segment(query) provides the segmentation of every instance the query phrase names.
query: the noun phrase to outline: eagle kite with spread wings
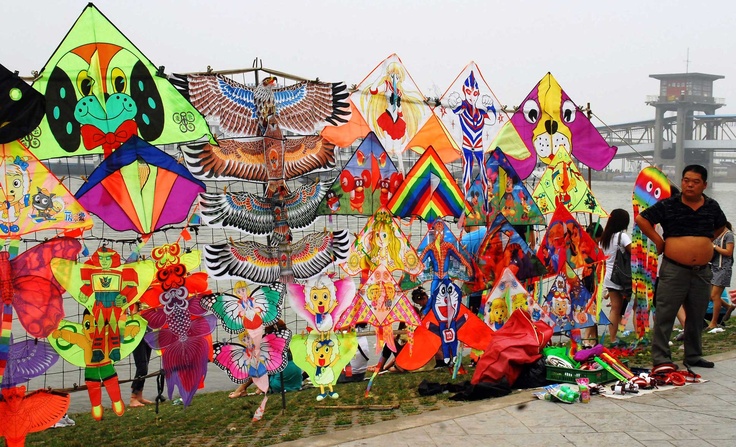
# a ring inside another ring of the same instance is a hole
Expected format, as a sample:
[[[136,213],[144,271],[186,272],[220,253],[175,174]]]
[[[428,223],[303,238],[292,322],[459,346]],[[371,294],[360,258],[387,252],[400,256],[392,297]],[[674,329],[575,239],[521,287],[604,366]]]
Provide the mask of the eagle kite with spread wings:
[[[205,245],[205,262],[209,273],[217,279],[238,278],[247,280],[260,284],[269,284],[279,281],[285,284],[292,283],[294,279],[303,280],[311,278],[323,271],[334,262],[341,262],[346,259],[351,240],[347,229],[332,232],[328,231],[309,234],[299,241],[292,243],[283,242],[269,246],[252,241],[236,242],[209,245]]]
[[[265,136],[268,117],[274,115],[278,117],[278,124],[281,129],[288,130],[298,134],[313,134],[327,123],[336,126],[347,122],[350,116],[349,92],[344,82],[330,83],[315,81],[303,81],[289,86],[277,87],[277,78],[272,76],[266,77],[258,86],[249,86],[241,84],[222,75],[213,73],[205,74],[175,75],[174,83],[200,112],[217,123],[222,131],[231,136]]]

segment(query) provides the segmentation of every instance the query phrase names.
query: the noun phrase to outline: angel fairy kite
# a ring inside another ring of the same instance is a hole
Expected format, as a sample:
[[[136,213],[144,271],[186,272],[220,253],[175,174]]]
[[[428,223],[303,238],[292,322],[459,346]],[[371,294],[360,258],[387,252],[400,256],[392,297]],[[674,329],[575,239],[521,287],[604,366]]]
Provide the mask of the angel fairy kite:
[[[419,92],[405,86],[408,75],[396,54],[384,61],[384,70],[375,70],[380,73],[374,80],[365,84],[360,93],[360,108],[368,124],[379,138],[389,153],[399,157],[399,166],[403,171],[403,163],[401,155],[406,145],[417,132],[424,118],[423,103],[423,98]]]

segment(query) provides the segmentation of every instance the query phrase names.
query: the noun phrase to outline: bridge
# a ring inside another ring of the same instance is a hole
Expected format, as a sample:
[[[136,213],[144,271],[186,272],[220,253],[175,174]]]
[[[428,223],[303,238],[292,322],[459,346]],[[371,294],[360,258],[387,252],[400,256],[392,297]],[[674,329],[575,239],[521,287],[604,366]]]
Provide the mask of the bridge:
[[[693,121],[694,125],[692,131],[693,139],[683,141],[684,148],[689,151],[707,151],[716,153],[718,159],[736,159],[736,115],[693,115]],[[655,140],[655,120],[647,120],[600,127],[596,128],[608,143],[619,148],[616,158],[632,159],[653,156]],[[677,117],[673,116],[663,119],[663,159],[674,159],[674,150],[677,137],[676,121]]]
[[[725,99],[712,97],[713,83],[724,76],[699,73],[649,75],[661,81],[659,95],[646,97],[646,103],[655,108],[655,119],[598,127],[606,142],[619,148],[616,158],[633,162],[647,161],[659,166],[668,174],[680,173],[686,164],[696,163],[706,166],[711,172],[732,177],[736,177],[736,115],[717,115],[716,110],[725,104]]]

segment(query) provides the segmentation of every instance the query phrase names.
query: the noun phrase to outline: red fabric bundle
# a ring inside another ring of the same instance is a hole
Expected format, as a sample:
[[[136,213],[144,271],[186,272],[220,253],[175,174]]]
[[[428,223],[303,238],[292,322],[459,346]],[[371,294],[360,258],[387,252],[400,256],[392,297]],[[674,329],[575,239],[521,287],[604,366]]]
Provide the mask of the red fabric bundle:
[[[495,332],[488,346],[478,362],[475,372],[471,381],[473,385],[483,382],[499,383],[505,376],[508,384],[513,385],[525,365],[536,362],[542,355],[542,349],[549,341],[553,333],[553,328],[541,321],[533,322],[527,312],[517,308],[512,314],[500,330]]]

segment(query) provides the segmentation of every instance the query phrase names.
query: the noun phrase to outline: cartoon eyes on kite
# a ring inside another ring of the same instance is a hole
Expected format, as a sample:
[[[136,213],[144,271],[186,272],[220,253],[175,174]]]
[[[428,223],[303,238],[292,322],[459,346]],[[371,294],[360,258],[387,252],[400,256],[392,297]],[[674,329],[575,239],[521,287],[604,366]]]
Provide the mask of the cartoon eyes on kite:
[[[86,70],[82,70],[78,75],[76,84],[78,89],[83,96],[87,96],[91,94],[92,88],[95,82],[92,78],[88,76],[88,72]]]
[[[127,82],[127,79],[124,72],[120,68],[116,67],[112,69],[112,84],[113,88],[116,93],[120,93],[125,91]]]
[[[535,100],[531,99],[525,102],[522,109],[523,115],[527,122],[534,124],[539,120],[540,116],[540,111],[539,106]]]
[[[11,88],[9,92],[9,96],[11,100],[16,101],[20,101],[22,98],[23,94],[21,90],[17,88]]]
[[[14,179],[12,183],[15,188],[20,188],[22,185],[22,183],[20,179]]]
[[[562,118],[565,123],[569,123],[575,120],[577,109],[574,103],[570,100],[565,100],[562,106]]]
[[[659,196],[663,195],[662,194],[662,189],[660,188],[654,189],[654,183],[650,181],[648,181],[646,186],[647,192],[652,194],[653,195],[655,199],[659,200]]]

